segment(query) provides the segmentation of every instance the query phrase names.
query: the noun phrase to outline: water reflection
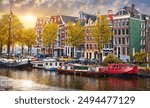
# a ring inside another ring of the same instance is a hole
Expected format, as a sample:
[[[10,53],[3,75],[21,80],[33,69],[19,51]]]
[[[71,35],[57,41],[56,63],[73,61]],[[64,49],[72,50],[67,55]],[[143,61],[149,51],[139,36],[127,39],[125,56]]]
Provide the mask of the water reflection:
[[[94,78],[77,76],[63,75],[58,74],[54,72],[45,71],[41,70],[34,69],[29,71],[21,70],[10,70],[0,69],[0,87],[6,89],[0,89],[1,90],[76,90],[95,91],[100,91],[111,90],[115,91],[126,90],[150,90],[150,79],[148,78],[126,78],[108,77],[102,77]]]

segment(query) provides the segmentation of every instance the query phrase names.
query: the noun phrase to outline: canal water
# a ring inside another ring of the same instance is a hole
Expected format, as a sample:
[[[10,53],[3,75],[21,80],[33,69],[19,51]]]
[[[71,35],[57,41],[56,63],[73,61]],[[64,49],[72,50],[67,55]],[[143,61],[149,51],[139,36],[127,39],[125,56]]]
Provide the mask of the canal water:
[[[55,73],[57,72],[52,72],[41,70],[36,69],[28,70],[12,70],[0,69],[0,90],[3,91],[144,91],[149,91],[150,89],[150,78],[146,78],[128,77],[124,77],[120,78],[116,77],[84,77],[80,76],[62,75]]]

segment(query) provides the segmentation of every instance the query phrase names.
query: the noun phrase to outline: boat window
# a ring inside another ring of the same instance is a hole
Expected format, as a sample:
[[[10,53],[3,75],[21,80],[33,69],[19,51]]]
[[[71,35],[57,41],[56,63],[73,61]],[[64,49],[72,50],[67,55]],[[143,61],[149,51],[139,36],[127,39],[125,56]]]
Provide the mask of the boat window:
[[[57,66],[57,63],[55,63],[55,66]]]
[[[43,66],[43,64],[38,64],[38,66]]]
[[[59,63],[59,66],[63,65],[61,64],[63,63]]]
[[[48,65],[48,63],[45,64]]]
[[[52,66],[52,63],[50,63],[50,66]]]

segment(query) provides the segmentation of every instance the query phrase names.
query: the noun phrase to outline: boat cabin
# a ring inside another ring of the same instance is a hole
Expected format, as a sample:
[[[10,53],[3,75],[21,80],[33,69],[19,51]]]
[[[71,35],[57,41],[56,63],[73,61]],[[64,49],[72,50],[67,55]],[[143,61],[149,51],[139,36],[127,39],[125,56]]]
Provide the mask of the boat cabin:
[[[62,65],[61,69],[66,70],[77,70],[88,71],[90,68],[87,66],[82,65],[78,64],[64,64],[66,65]]]

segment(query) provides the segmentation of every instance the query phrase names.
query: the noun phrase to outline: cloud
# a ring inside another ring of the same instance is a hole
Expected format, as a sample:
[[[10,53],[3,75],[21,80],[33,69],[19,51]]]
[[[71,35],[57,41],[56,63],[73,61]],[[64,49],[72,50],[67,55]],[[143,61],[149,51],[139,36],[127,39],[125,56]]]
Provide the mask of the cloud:
[[[140,10],[138,11],[145,14],[149,14],[150,16],[150,9],[149,5],[145,4],[146,3],[141,3],[137,8],[137,10]]]
[[[144,12],[149,13],[150,10],[148,5],[150,5],[150,4],[147,5],[143,3],[142,5],[140,2],[141,1],[133,0],[13,0],[14,2],[14,6],[13,8],[15,13],[21,14],[24,13],[28,13],[28,12],[36,14],[38,16],[48,16],[56,14],[58,14],[58,9],[62,14],[69,15],[78,16],[78,12],[81,11],[83,11],[94,14],[95,13],[99,10],[102,13],[106,13],[108,9],[112,9],[115,12],[126,5],[131,6],[131,3],[137,3],[136,6],[140,11]],[[4,0],[0,6],[0,12],[8,12],[9,8],[9,0]],[[144,1],[146,0],[142,0]]]

